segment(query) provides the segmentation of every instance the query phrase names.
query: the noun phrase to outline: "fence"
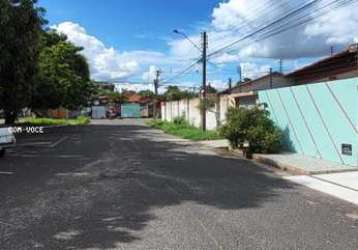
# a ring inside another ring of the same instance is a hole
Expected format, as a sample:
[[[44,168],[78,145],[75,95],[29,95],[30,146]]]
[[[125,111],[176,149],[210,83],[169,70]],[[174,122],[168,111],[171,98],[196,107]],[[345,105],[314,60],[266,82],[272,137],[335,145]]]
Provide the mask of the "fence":
[[[294,152],[336,162],[347,165],[358,166],[358,132],[357,127],[358,123],[358,78],[322,83],[261,91],[258,93],[260,103],[266,103],[272,118],[280,128],[284,131],[286,148]]]
[[[162,103],[162,119],[167,121],[171,121],[177,117],[183,117],[192,125],[196,127],[201,127],[201,112],[199,108],[200,102],[199,97],[194,99],[187,99]],[[218,123],[217,118],[218,113],[217,110],[217,106],[207,111],[207,115],[206,119],[207,123],[207,127],[209,130],[213,130],[217,128]]]
[[[284,143],[286,150],[303,154],[347,165],[358,166],[358,78],[281,88],[258,91],[258,102],[266,104],[272,118],[275,122],[284,132]],[[184,116],[188,122],[197,127],[201,127],[201,116],[199,108],[199,99],[175,101],[162,104],[162,120],[172,121],[175,117]],[[221,124],[225,122],[227,110],[231,106],[235,105],[233,101],[236,98],[229,95],[223,95],[218,98],[217,103],[213,109],[207,112],[207,125],[208,129],[215,129]]]

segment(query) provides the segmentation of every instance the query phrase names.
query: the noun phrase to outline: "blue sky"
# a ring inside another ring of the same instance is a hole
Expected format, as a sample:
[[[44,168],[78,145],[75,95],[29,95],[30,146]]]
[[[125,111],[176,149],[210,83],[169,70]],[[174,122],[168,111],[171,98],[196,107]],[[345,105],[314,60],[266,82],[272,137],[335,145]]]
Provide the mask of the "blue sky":
[[[132,50],[141,49],[167,51],[168,47],[165,39],[172,36],[172,30],[177,28],[192,32],[203,22],[208,22],[213,8],[218,4],[219,0],[184,0],[178,1],[156,0],[152,1],[144,0],[107,0],[103,1],[91,0],[40,0],[40,4],[47,9],[47,18],[51,24],[57,24],[66,21],[70,21],[81,24],[89,33],[100,38],[103,42],[120,50]]]
[[[285,2],[274,0],[199,0],[166,1],[162,0],[108,0],[104,1],[92,0],[40,0],[39,4],[47,9],[46,17],[50,22],[50,26],[67,35],[70,41],[84,48],[83,54],[87,57],[90,64],[92,79],[104,81],[119,82],[126,88],[139,89],[147,88],[152,81],[156,68],[163,71],[162,80],[170,79],[193,62],[198,55],[198,51],[184,39],[173,33],[173,28],[183,31],[196,43],[200,44],[200,31],[207,30],[209,34],[209,53],[248,34],[310,1],[308,0],[289,0]],[[358,22],[358,17],[354,14],[358,11],[357,4],[343,8],[337,9],[329,8],[310,23],[258,42],[253,38],[232,47],[233,51],[225,51],[211,58],[208,71],[208,81],[218,88],[224,88],[229,77],[238,80],[237,66],[241,65],[244,77],[254,78],[268,73],[270,66],[274,71],[279,69],[279,58],[284,60],[284,71],[289,72],[329,54],[330,46],[334,46],[336,51],[341,50],[353,41],[358,41],[358,32],[355,28]],[[173,78],[172,83],[187,86],[200,86],[200,67],[198,65],[190,69],[188,73]],[[315,17],[321,8],[332,0],[320,0],[318,5],[300,14]],[[292,22],[299,20],[299,15],[288,21]]]

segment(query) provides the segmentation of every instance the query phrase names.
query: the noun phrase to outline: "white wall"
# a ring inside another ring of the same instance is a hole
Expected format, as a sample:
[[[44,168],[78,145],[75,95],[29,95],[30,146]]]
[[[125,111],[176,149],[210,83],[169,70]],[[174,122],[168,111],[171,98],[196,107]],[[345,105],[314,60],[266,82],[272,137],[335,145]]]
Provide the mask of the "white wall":
[[[226,120],[226,114],[230,106],[230,99],[229,95],[221,95],[220,98],[220,103],[219,110],[220,116],[219,114],[220,119],[220,123],[223,124]]]
[[[162,120],[167,121],[171,121],[178,117],[184,116],[187,121],[192,125],[196,127],[202,127],[202,122],[201,113],[199,108],[200,100],[199,98],[189,99],[184,99],[179,101],[175,101],[167,102],[162,103]],[[217,129],[217,125],[225,122],[227,109],[230,105],[230,96],[226,95],[222,95],[215,106],[211,109],[207,111],[206,118],[206,122],[208,130],[213,130]]]

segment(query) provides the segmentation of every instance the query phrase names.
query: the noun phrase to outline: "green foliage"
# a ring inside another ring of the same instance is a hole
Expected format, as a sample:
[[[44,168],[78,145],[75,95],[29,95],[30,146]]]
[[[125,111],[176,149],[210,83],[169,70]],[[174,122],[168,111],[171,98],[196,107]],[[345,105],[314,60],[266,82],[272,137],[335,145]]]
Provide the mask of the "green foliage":
[[[41,118],[26,118],[21,121],[22,126],[23,125],[36,126],[54,126],[61,125],[76,126],[80,126],[89,124],[90,120],[89,118],[84,116],[81,116],[75,119],[61,119]]]
[[[240,108],[230,108],[227,114],[227,122],[220,130],[221,135],[222,135],[229,140],[232,147],[242,149],[245,142],[249,142],[251,153],[274,153],[280,151],[282,133],[274,124],[272,120],[269,117],[269,112],[260,107],[256,107],[252,109]]]
[[[188,123],[185,119],[184,117],[177,117],[173,119],[173,122],[176,126],[181,127],[188,127],[189,124]]]
[[[207,87],[207,94],[214,94],[218,93],[217,89],[213,87],[209,84]]]
[[[44,32],[42,36],[42,45],[44,46],[41,50],[38,61],[39,71],[36,78],[36,82],[33,88],[32,107],[34,109],[42,109],[64,107],[70,109],[78,109],[79,107],[87,105],[93,91],[94,86],[90,82],[90,78],[89,67],[85,58],[79,53],[82,49],[67,41],[65,36],[50,31],[49,33]]]
[[[147,97],[154,98],[155,95],[153,91],[149,90],[143,90],[138,93],[141,97]]]
[[[14,123],[18,113],[22,108],[29,107],[36,109],[56,108],[61,106],[70,109],[76,109],[84,105],[86,105],[93,90],[93,86],[89,82],[90,77],[89,68],[86,59],[79,53],[82,49],[68,42],[66,35],[59,35],[52,31],[45,32],[42,27],[46,22],[43,17],[45,12],[43,8],[37,7],[37,0],[0,0],[0,105],[0,109],[4,109],[5,119],[7,124]]]
[[[46,23],[43,17],[45,10],[36,6],[37,1],[33,0],[0,0],[0,92],[0,108],[4,109],[5,121],[8,124],[14,123],[18,113],[22,108],[27,107],[30,102],[31,96],[31,88],[33,84],[37,69],[36,63],[40,47],[40,34],[42,30],[42,25]]]
[[[194,140],[192,141],[212,140],[221,139],[221,137],[218,132],[214,131],[207,131],[205,132],[201,129],[192,126],[183,118],[176,118],[171,122],[167,122],[159,120],[152,120],[147,123],[149,126],[162,130],[166,133],[171,134],[185,139]]]
[[[122,104],[128,102],[128,98],[127,96],[122,94],[122,93],[115,92],[111,92],[106,95],[109,96],[110,102],[116,104]]]
[[[176,86],[169,86],[164,94],[165,99],[168,101],[175,101],[183,99],[190,99],[196,97],[196,95],[194,92],[186,91],[186,90],[184,91],[180,89]]]

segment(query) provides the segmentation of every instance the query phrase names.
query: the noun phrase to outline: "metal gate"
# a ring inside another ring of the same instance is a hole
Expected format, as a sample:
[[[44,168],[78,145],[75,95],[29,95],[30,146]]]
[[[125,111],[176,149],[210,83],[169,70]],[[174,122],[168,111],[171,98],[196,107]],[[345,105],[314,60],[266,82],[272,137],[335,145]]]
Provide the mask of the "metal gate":
[[[141,118],[141,109],[139,104],[124,104],[122,105],[121,106],[121,117],[124,118]]]

